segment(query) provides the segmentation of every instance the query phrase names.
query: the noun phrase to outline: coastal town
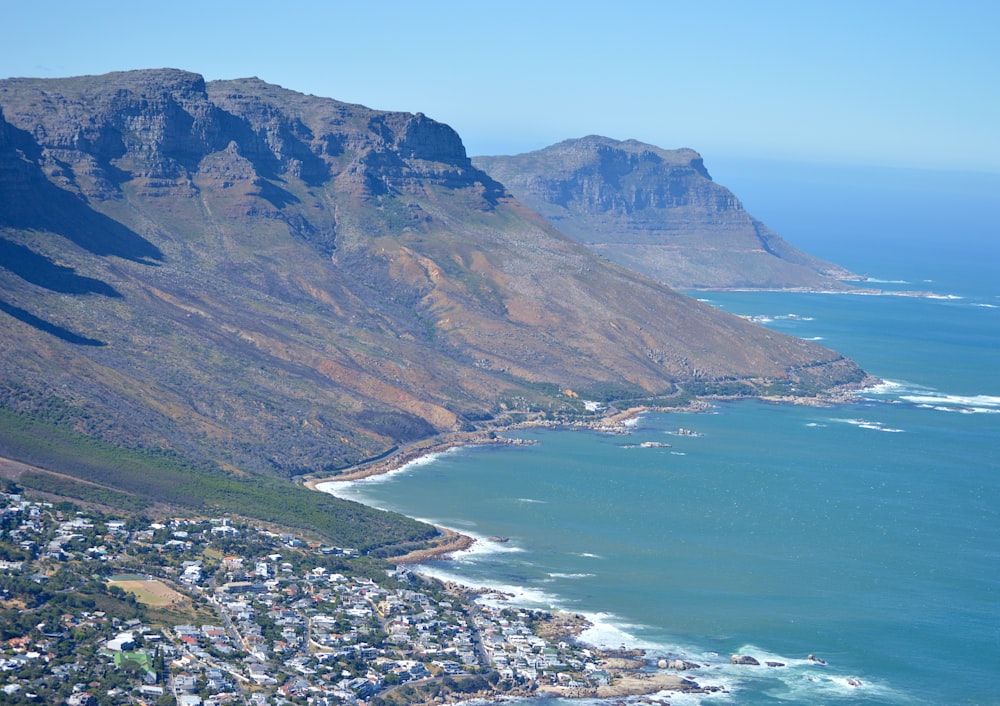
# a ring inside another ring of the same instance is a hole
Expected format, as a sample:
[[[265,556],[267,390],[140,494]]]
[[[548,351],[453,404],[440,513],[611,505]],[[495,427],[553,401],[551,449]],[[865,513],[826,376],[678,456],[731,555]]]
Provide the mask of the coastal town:
[[[229,517],[158,519],[117,516],[67,503],[27,497],[9,481],[0,496],[0,701],[5,704],[40,703],[79,706],[130,704],[197,706],[288,704],[414,704],[542,694],[610,697],[673,690],[711,691],[680,675],[688,663],[649,665],[640,652],[624,648],[605,653],[573,640],[586,623],[581,616],[525,610],[509,605],[501,594],[446,584],[344,547],[336,547]]]

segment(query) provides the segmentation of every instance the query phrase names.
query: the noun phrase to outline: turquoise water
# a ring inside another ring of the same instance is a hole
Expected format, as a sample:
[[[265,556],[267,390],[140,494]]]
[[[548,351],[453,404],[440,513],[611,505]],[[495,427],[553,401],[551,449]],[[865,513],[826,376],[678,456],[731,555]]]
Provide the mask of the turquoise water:
[[[895,258],[870,257],[868,272],[906,280],[875,285],[889,290],[932,290],[937,298],[771,293],[708,294],[711,303],[736,314],[760,317],[768,327],[825,344],[852,357],[888,384],[864,394],[856,403],[818,409],[750,401],[717,404],[708,414],[650,414],[640,418],[627,436],[564,430],[535,430],[520,435],[540,442],[530,447],[486,447],[452,450],[377,479],[341,485],[337,493],[481,536],[506,535],[506,545],[483,541],[470,553],[425,567],[431,574],[510,590],[520,604],[585,612],[596,624],[584,637],[597,644],[643,646],[653,654],[680,655],[705,666],[693,678],[728,688],[728,695],[670,697],[670,703],[986,704],[1000,702],[993,680],[1000,660],[1000,347],[1000,284],[994,260],[963,268],[957,261],[914,256],[908,264]],[[729,656],[738,653],[785,663],[781,668],[731,666]],[[643,441],[669,443],[666,448],[641,448]],[[827,661],[825,667],[805,659],[811,653]],[[698,435],[675,435],[682,426]]]

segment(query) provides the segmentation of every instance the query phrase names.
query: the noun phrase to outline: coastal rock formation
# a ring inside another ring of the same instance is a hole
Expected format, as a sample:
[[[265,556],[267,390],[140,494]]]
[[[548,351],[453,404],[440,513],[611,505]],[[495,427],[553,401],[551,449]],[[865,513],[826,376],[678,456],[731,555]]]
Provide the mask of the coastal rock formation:
[[[713,181],[700,155],[692,149],[667,150],[633,140],[621,141],[595,135],[579,139],[567,140],[535,152],[511,156],[483,156],[473,158],[473,163],[509,188],[516,197],[542,214],[557,227],[612,261],[682,290],[740,288],[846,290],[841,278],[857,278],[845,269],[798,250],[749,214],[731,191]]]
[[[387,112],[295,92],[254,78],[207,82],[196,73],[163,69],[61,79],[7,79],[0,87],[0,407],[51,421],[76,434],[239,473],[293,475],[337,469],[435,435],[536,418],[586,413],[588,401],[623,404],[712,393],[814,395],[833,386],[858,384],[866,375],[850,359],[812,343],[787,337],[705,306],[649,279],[610,264],[545,221],[469,160],[456,131],[419,113]],[[616,212],[627,205],[598,194],[592,201]]]
[[[668,662],[667,665],[668,668],[682,671],[702,668],[699,664],[680,659],[676,659]]]
[[[755,658],[748,655],[733,655],[731,658],[731,664],[738,665],[760,666],[760,662]]]

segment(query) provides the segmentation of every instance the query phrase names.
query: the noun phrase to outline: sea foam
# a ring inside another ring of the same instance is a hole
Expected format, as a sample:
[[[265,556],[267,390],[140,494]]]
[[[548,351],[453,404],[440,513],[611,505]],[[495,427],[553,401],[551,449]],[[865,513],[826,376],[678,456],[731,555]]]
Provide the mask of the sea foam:
[[[945,393],[929,387],[898,381],[885,381],[881,384],[865,389],[864,394],[871,395],[893,397],[898,401],[912,404],[921,408],[939,411],[972,414],[991,414],[1000,413],[1000,396],[983,394],[966,395]]]
[[[901,395],[900,399],[917,405],[923,408],[928,408],[940,411],[967,413],[1000,413],[1000,396],[984,395],[973,395],[969,396],[938,393],[922,394]]]
[[[880,422],[857,418],[852,418],[848,419],[835,419],[834,421],[842,422],[864,429],[892,433],[900,433],[905,432],[905,430],[886,426]]]
[[[496,582],[478,581],[465,574],[455,573],[440,562],[434,564],[421,564],[414,567],[415,572],[443,581],[454,583],[485,592],[478,600],[489,605],[504,607],[512,606],[538,610],[561,610],[563,607],[557,595],[532,587]]]

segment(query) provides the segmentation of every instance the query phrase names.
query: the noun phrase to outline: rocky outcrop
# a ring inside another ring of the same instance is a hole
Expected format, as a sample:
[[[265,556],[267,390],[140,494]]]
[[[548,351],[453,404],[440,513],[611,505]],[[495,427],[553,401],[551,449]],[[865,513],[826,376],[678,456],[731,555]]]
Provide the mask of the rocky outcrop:
[[[632,140],[618,141],[596,135],[565,141],[535,152],[512,156],[474,157],[473,163],[507,186],[516,197],[533,208],[562,230],[613,261],[677,288],[800,288],[845,289],[839,279],[853,277],[847,270],[799,251],[746,212],[734,193],[713,181],[700,155],[692,149],[667,150]]]
[[[755,658],[749,655],[733,655],[731,658],[731,664],[738,665],[760,666],[760,662]]]
[[[206,156],[226,150],[245,159],[264,180],[290,175],[315,186],[341,174],[377,193],[428,180],[452,187],[478,185],[493,200],[504,194],[501,186],[472,167],[458,135],[449,127],[423,116],[379,111],[299,94],[252,78],[206,83],[200,75],[178,70],[159,69],[66,79],[9,79],[0,83],[0,98],[11,123],[28,133],[41,151],[41,166],[69,189],[78,189],[89,198],[112,198],[123,181],[141,179],[155,187],[188,186]]]
[[[124,179],[145,179],[153,185],[173,182],[191,174],[205,155],[226,146],[220,113],[207,99],[204,79],[196,74],[171,70],[156,70],[64,79],[10,79],[0,84],[0,96],[10,123],[29,134],[41,151],[39,164],[63,187],[79,191],[89,198],[113,198]]]
[[[31,155],[25,153],[25,149],[31,150],[31,142],[22,138],[14,127],[7,122],[0,107],[0,219],[10,221],[14,212],[24,200],[37,200],[36,191],[42,187],[46,180]]]
[[[666,668],[683,671],[701,668],[702,665],[681,659],[675,659],[667,662],[665,666]]]

